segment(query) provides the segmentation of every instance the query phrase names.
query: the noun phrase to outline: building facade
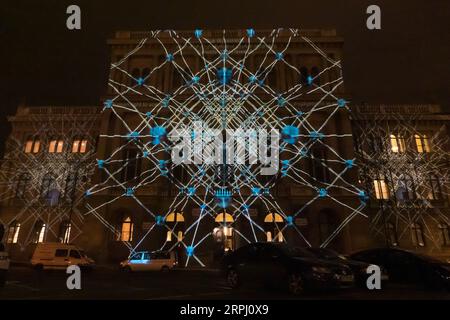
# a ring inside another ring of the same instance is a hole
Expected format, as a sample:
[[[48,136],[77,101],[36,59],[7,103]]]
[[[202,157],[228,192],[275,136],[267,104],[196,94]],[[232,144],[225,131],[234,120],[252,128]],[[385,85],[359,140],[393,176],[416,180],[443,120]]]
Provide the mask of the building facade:
[[[270,194],[277,200],[277,208],[261,200],[254,201],[248,211],[249,218],[262,229],[257,235],[237,210],[214,212],[198,228],[207,236],[195,254],[207,265],[214,261],[217,251],[237,248],[249,241],[285,241],[294,245],[328,246],[345,253],[377,245],[396,245],[438,255],[448,254],[448,177],[442,174],[449,166],[446,156],[449,149],[444,139],[431,137],[446,137],[449,117],[440,113],[439,106],[415,106],[390,107],[382,106],[354,106],[351,117],[342,109],[331,114],[318,110],[307,120],[314,126],[321,127],[327,144],[311,143],[307,156],[300,159],[292,169],[309,182],[301,184],[293,178],[276,175]],[[158,176],[149,183],[142,183],[152,162],[137,144],[123,139],[129,132],[124,123],[138,125],[142,117],[126,108],[72,107],[19,107],[16,115],[9,118],[12,128],[1,169],[2,177],[0,211],[2,237],[14,259],[27,260],[36,243],[47,241],[74,242],[100,262],[115,261],[125,258],[133,250],[177,249],[181,259],[186,259],[186,247],[181,244],[193,242],[193,227],[202,215],[202,206],[192,201],[173,213],[169,209],[180,194],[179,181],[185,181],[190,177],[188,168],[170,167],[168,176]],[[138,79],[144,79],[147,86],[171,95],[184,81],[170,64],[165,64],[159,72],[152,74],[149,66],[163,62],[167,54],[156,41],[148,41],[131,57],[126,56],[149,34],[140,32],[118,32],[109,42],[112,63],[120,62],[120,70],[112,67],[105,102],[124,93]],[[280,93],[298,82],[307,87],[309,79],[317,79],[315,85],[329,88],[341,77],[323,56],[302,41],[292,41],[283,58],[300,71],[301,77],[286,67],[275,67],[265,80]],[[343,63],[343,40],[332,30],[303,30],[304,34],[334,60]],[[348,184],[367,191],[367,205],[363,213],[350,215],[362,200],[343,188],[328,189],[337,177],[340,159],[356,159],[357,167],[343,174]],[[412,165],[425,186],[409,191],[412,182],[404,177],[386,178],[393,169],[411,170]],[[307,113],[322,97],[311,89],[311,93],[292,100],[299,111]],[[144,109],[155,103],[147,95],[137,92],[132,96],[133,106]],[[187,50],[184,58],[193,69],[200,69],[202,62],[193,50]],[[249,59],[249,66],[257,66],[264,62],[264,53],[257,50]],[[332,190],[333,196],[314,201],[317,190]],[[352,100],[342,84],[334,92],[347,101]],[[133,197],[123,196],[124,191],[137,185],[141,186]],[[418,153],[427,155],[418,160],[413,156],[402,158],[397,156],[410,154],[414,148]],[[280,36],[274,48],[282,48],[290,39]],[[383,148],[373,149],[372,135],[381,140]],[[223,33],[212,31],[203,35],[219,39]],[[300,211],[293,221],[287,222],[288,214]],[[433,158],[428,157],[439,147],[441,154]],[[230,41],[237,42],[241,34],[237,31]],[[110,159],[106,171],[100,159]],[[208,192],[200,187],[196,195],[203,196]],[[249,187],[239,191],[245,195],[253,192]],[[419,119],[410,116],[417,113],[426,114]],[[166,48],[172,48],[167,37]],[[386,160],[386,154],[397,158]],[[330,101],[325,96],[324,105]]]

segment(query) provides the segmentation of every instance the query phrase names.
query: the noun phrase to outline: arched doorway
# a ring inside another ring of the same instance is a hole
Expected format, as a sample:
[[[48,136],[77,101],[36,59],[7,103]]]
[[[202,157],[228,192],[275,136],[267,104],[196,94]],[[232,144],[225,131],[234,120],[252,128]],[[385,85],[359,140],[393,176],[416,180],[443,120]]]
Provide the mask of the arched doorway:
[[[234,230],[231,225],[234,223],[234,219],[232,215],[226,212],[221,212],[223,213],[218,213],[214,221],[220,225],[218,227],[214,228],[213,233],[214,239],[215,237],[216,242],[222,245],[222,251],[227,251],[236,249],[235,248],[234,234]]]
[[[282,242],[284,241],[283,230],[284,220],[282,216],[280,214],[276,213],[269,213],[265,216],[264,221],[264,222],[266,237],[266,241],[269,242],[275,241],[278,242]]]

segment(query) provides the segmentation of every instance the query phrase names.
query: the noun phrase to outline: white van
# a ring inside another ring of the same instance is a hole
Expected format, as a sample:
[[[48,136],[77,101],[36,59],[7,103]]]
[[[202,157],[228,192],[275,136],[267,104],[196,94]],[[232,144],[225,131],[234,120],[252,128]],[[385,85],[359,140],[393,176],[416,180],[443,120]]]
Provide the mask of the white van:
[[[83,250],[80,249],[74,245],[70,244],[47,242],[49,243],[39,243],[36,247],[31,260],[31,263],[34,268],[38,270],[49,269],[66,269],[70,265],[77,265],[83,268],[90,269],[94,268],[94,261],[86,256]]]
[[[170,252],[158,251],[152,252],[146,251],[134,252],[127,260],[120,262],[120,268],[124,271],[168,271],[177,265],[177,261],[176,257],[175,252]]]

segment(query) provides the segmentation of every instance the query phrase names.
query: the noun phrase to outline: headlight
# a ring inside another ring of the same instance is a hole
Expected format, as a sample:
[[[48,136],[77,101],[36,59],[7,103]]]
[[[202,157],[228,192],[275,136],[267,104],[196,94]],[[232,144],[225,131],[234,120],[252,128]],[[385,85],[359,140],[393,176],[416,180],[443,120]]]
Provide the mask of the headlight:
[[[312,267],[313,272],[320,273],[331,273],[331,270],[325,267]]]

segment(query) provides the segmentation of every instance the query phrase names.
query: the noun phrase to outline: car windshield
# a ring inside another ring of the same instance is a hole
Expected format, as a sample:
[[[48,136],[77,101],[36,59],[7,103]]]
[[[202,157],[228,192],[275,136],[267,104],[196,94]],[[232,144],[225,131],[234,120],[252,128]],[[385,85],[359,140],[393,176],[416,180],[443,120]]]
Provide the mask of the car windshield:
[[[315,257],[312,253],[307,251],[306,249],[298,247],[292,247],[283,245],[282,247],[281,245],[281,249],[287,256],[294,257],[306,257],[313,258]]]
[[[309,248],[308,250],[317,256],[317,257],[325,259],[334,259],[347,260],[347,258],[345,256],[338,253],[334,251],[329,249],[319,248]]]

